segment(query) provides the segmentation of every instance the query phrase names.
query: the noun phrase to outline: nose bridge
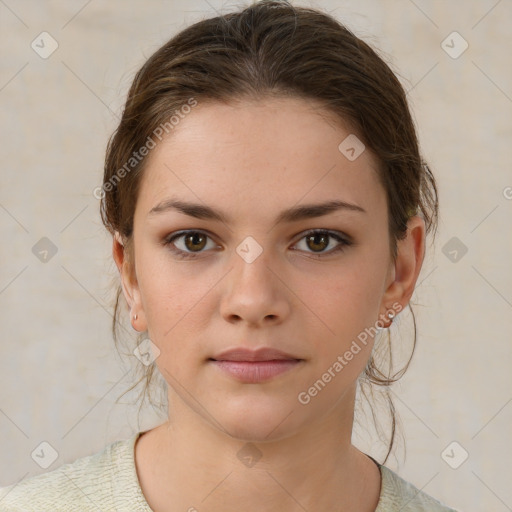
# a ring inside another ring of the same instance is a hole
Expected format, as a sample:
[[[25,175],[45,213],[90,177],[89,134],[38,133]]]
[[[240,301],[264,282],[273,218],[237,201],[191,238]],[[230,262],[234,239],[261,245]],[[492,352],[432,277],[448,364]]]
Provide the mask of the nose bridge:
[[[269,268],[271,264],[271,249],[262,245],[265,242],[260,239],[261,244],[252,237],[246,237],[237,247],[233,258],[234,270],[232,278],[231,289],[242,296],[246,295],[248,299],[253,301],[260,297],[272,295],[273,289],[271,277],[273,274]]]
[[[257,324],[268,319],[282,319],[288,310],[286,295],[275,274],[276,270],[272,268],[271,255],[271,249],[265,248],[252,237],[246,237],[236,248],[232,258],[232,264],[233,270],[229,273],[228,284],[222,299],[222,314],[228,321],[237,320],[244,320],[249,323]]]

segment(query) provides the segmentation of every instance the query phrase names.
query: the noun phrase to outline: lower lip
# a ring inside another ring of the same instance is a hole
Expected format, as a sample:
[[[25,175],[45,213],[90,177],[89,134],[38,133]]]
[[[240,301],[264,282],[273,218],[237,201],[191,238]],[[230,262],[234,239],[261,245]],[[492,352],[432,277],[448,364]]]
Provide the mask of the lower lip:
[[[223,361],[211,360],[217,367],[242,382],[249,383],[258,383],[268,380],[289,370],[297,366],[302,361],[298,360],[281,360],[259,361]]]

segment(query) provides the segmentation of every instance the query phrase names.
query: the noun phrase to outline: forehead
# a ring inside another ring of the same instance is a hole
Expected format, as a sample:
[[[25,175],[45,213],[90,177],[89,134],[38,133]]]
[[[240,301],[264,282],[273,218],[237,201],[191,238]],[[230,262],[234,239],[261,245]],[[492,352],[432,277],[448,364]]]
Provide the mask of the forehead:
[[[146,213],[159,201],[171,195],[219,206],[230,205],[241,215],[273,210],[280,211],[285,204],[289,206],[302,202],[336,199],[359,204],[368,211],[374,210],[377,214],[385,205],[385,195],[377,174],[377,162],[367,148],[355,160],[351,160],[338,148],[349,136],[354,137],[349,128],[314,101],[296,98],[271,98],[261,101],[246,100],[229,103],[200,103],[150,152],[139,191],[137,210]]]

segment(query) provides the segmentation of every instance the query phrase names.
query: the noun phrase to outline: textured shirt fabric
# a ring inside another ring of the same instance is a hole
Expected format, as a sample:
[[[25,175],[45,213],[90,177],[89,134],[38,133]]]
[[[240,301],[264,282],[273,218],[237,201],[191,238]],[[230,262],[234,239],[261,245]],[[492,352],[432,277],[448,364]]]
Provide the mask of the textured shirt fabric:
[[[25,479],[6,487],[0,488],[0,512],[152,512],[141,490],[136,471],[134,454],[135,442],[142,432],[138,432],[128,439],[114,442],[105,447],[101,452],[78,459],[72,463],[65,464],[52,471]],[[375,512],[457,512],[418,489],[385,466],[379,464],[381,475],[381,488],[379,501]]]

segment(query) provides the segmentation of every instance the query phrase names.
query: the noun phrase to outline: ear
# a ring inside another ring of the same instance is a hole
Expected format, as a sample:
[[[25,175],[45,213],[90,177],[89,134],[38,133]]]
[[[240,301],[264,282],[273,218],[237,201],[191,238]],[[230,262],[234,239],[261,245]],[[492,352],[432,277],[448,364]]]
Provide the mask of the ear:
[[[407,223],[407,237],[397,242],[397,254],[396,261],[391,263],[388,274],[386,288],[381,304],[381,318],[388,318],[386,312],[393,308],[394,312],[397,314],[407,306],[415,288],[416,282],[422,266],[425,254],[425,222],[420,216],[412,216]]]
[[[130,320],[134,329],[140,332],[147,330],[147,325],[136,275],[134,262],[129,259],[120,234],[116,231],[113,237],[113,246],[112,251],[114,260],[119,271],[123,293],[130,310]],[[135,321],[133,315],[138,315]]]

